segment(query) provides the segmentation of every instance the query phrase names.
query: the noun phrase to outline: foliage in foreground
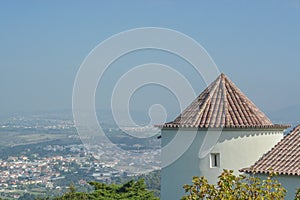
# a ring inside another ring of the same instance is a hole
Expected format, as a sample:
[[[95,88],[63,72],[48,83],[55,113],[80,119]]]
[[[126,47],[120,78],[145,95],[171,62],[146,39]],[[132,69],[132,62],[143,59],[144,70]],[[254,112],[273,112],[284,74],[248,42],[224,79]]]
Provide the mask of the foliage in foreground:
[[[56,200],[91,200],[89,199],[98,200],[157,200],[159,199],[154,196],[153,192],[147,190],[143,179],[139,179],[141,180],[135,181],[132,180],[122,185],[117,185],[113,184],[109,185],[104,183],[94,182],[90,182],[90,185],[94,186],[95,190],[91,193],[77,192],[74,186],[70,186],[70,191],[64,194],[60,197],[57,197],[53,199]]]
[[[135,180],[136,181],[140,179],[144,179],[146,186],[147,189],[153,191],[154,195],[157,197],[161,196],[160,195],[160,190],[161,186],[160,184],[161,172],[160,170],[156,170],[145,174],[140,175],[133,177],[117,177],[112,179],[113,183],[116,184],[122,184],[131,180]]]
[[[295,200],[300,200],[300,188],[298,188],[298,191],[297,189]]]
[[[252,176],[247,176],[243,175],[235,176],[232,170],[224,170],[222,174],[219,177],[217,185],[209,184],[207,180],[203,177],[193,177],[192,185],[184,185],[183,187],[187,195],[183,196],[181,200],[199,200],[203,199],[214,200],[220,199],[233,200],[264,200],[262,199],[272,200],[277,199],[275,200],[283,199],[286,194],[286,189],[282,187],[280,183],[275,179],[273,178],[272,174],[268,176],[266,180],[262,180],[259,178]],[[298,190],[298,198],[300,194]]]

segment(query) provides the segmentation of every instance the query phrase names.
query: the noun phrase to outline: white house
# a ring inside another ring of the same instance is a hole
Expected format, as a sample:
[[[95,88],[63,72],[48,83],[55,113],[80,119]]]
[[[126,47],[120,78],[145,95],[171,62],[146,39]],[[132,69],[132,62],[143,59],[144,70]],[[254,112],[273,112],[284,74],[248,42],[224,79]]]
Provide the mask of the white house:
[[[266,178],[267,174],[271,172],[276,172],[279,176],[275,177],[282,185],[283,187],[287,189],[287,194],[286,199],[294,199],[297,188],[300,188],[300,124],[296,128],[287,135],[273,148],[259,159],[255,164],[248,168],[242,169],[241,172],[251,173],[255,173],[258,177]]]
[[[254,164],[262,155],[268,151],[283,138],[283,131],[290,126],[273,124],[264,113],[257,108],[223,73],[218,78],[195,99],[175,120],[161,126],[162,152],[161,195],[161,200],[173,200],[180,199],[184,194],[183,185],[191,182],[192,176],[205,176],[212,183],[216,183],[217,178],[224,169],[232,169],[238,174],[240,169],[248,167]]]

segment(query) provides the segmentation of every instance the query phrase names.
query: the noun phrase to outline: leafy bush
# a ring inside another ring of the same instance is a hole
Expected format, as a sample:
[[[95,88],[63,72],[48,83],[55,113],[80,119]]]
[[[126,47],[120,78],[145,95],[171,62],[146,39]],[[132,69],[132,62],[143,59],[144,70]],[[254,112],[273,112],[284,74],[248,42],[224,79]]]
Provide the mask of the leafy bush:
[[[300,188],[299,188],[296,193],[296,195],[295,200],[300,200]]]
[[[182,197],[182,200],[199,200],[203,199],[214,200],[220,199],[231,200],[244,200],[248,199],[255,200],[261,200],[265,199],[269,200],[280,199],[284,199],[286,193],[286,189],[282,187],[280,183],[275,179],[274,179],[272,174],[268,176],[266,180],[262,180],[254,176],[247,176],[243,175],[235,176],[232,170],[224,170],[222,174],[219,177],[217,185],[209,184],[207,180],[203,177],[193,177],[192,185],[184,185],[183,187],[188,194]]]

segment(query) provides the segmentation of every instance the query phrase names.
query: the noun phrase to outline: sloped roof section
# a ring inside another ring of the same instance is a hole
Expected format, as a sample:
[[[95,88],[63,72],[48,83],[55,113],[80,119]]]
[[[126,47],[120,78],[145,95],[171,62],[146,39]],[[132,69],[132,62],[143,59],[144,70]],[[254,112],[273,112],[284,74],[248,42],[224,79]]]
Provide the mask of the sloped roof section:
[[[255,128],[255,127],[272,128],[276,127],[283,128],[287,126],[274,125],[266,115],[251,101],[244,95],[226,75],[222,74],[198,96],[174,121],[162,125],[162,127],[174,128],[185,127],[210,128],[241,127],[240,128],[250,127]]]
[[[240,170],[241,172],[254,173],[267,173],[274,172],[283,175],[293,175],[300,176],[300,124],[292,131],[287,135],[267,153],[259,160],[255,164],[249,168],[245,168]]]

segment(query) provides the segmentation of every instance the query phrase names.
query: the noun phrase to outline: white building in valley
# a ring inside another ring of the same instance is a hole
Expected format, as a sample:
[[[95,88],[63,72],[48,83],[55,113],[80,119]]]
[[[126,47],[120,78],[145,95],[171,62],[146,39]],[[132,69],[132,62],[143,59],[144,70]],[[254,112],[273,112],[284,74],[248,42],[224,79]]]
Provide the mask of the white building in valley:
[[[257,108],[225,75],[221,74],[218,78],[195,99],[175,120],[161,126],[162,152],[161,195],[161,200],[173,200],[180,199],[184,194],[183,185],[190,183],[193,176],[205,176],[211,183],[215,183],[218,177],[224,169],[232,169],[239,174],[239,170],[251,166],[263,155],[268,151],[283,138],[283,131],[290,126],[273,124],[264,113]],[[190,138],[185,141],[184,138]]]

